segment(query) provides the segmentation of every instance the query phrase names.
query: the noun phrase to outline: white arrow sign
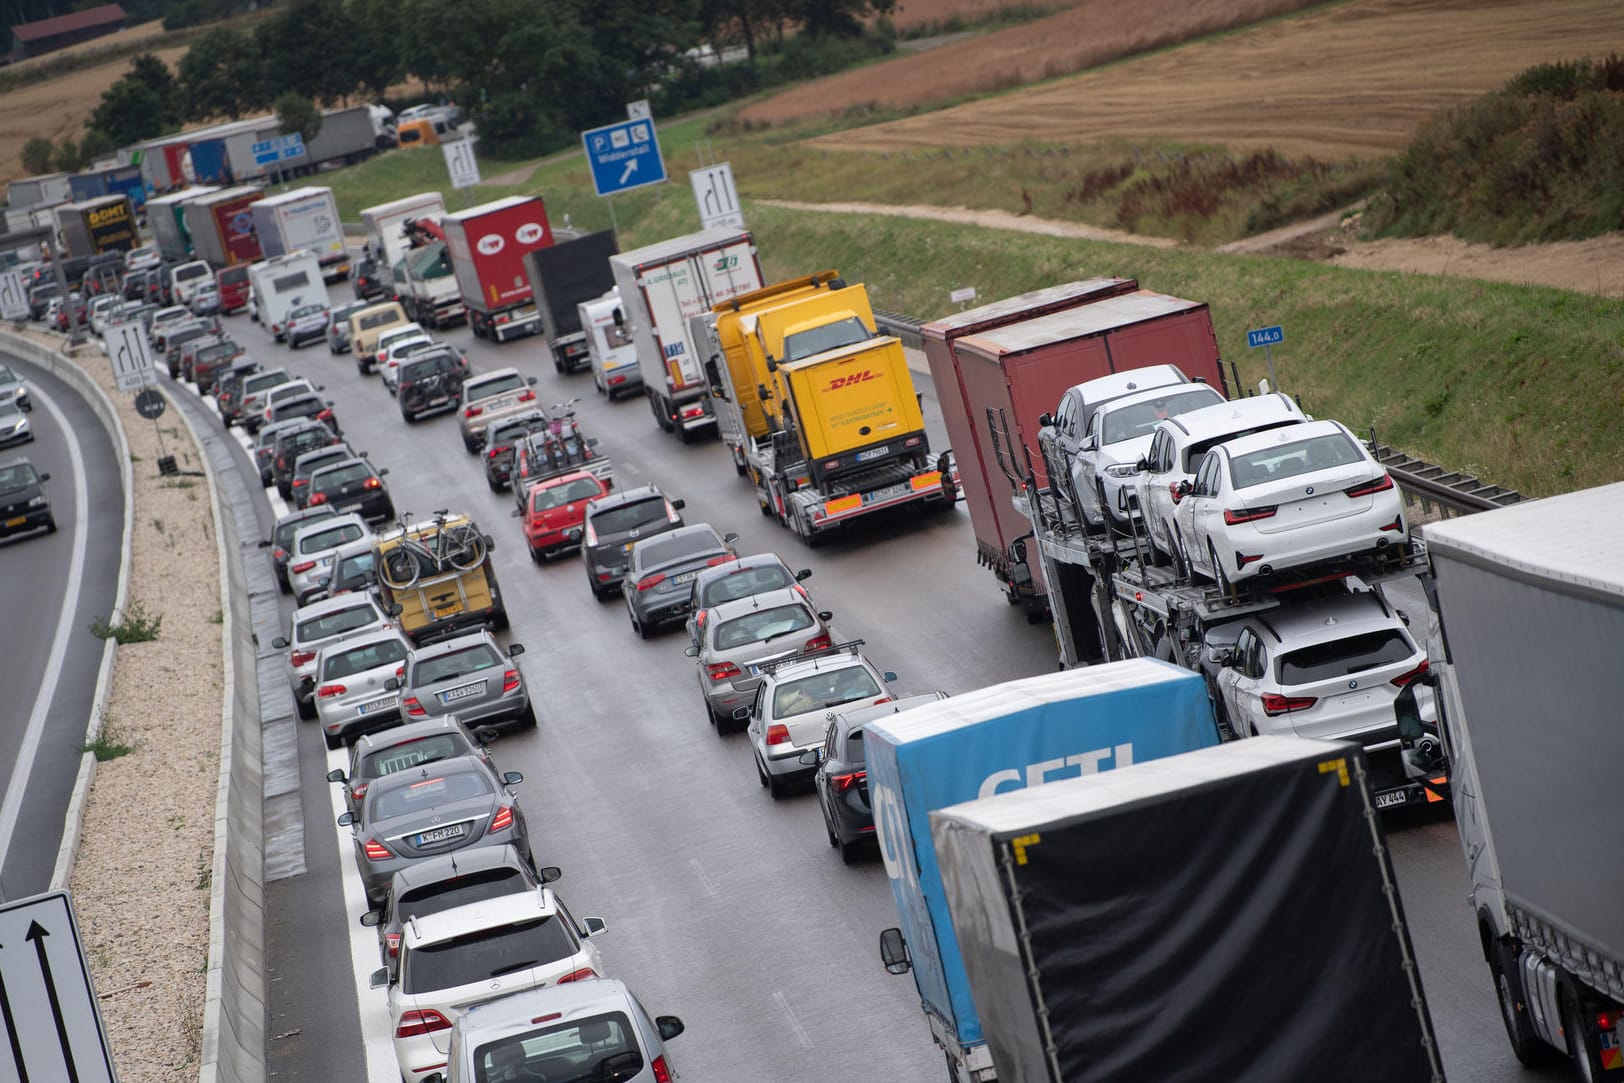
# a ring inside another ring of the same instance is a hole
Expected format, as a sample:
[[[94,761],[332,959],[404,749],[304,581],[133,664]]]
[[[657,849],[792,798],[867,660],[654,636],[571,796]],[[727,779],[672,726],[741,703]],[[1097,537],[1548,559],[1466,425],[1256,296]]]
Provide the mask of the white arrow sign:
[[[109,325],[103,335],[103,342],[114,372],[117,389],[121,391],[132,391],[157,382],[155,365],[142,324],[137,321]]]
[[[0,1026],[6,1033],[6,1045],[0,1048],[0,1078],[27,1083],[66,1080],[75,1083],[117,1083],[111,1056],[68,893],[56,892],[0,906]]]
[[[625,186],[629,180],[637,170],[638,160],[634,158],[627,162],[621,175],[619,182],[621,186]]]
[[[0,318],[9,320],[26,319],[29,314],[29,303],[19,272],[8,270],[0,274]]]

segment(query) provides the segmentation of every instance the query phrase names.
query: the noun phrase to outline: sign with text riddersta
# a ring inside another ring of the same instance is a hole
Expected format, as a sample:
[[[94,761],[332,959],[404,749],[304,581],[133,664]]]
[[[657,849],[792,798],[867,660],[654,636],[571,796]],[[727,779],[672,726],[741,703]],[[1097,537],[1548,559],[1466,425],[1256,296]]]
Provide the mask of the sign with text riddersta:
[[[666,181],[667,176],[652,119],[636,119],[622,122],[587,131],[582,134],[583,145],[591,170],[596,191],[599,196],[607,196]]]

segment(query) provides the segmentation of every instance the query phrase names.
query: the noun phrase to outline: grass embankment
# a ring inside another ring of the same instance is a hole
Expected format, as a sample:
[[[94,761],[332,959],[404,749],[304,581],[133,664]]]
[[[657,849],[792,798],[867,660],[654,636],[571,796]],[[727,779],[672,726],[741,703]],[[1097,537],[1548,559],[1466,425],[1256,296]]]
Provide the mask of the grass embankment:
[[[1332,416],[1406,450],[1535,496],[1624,478],[1624,314],[1614,302],[1556,290],[1392,273],[1358,271],[1292,261],[1085,242],[884,217],[838,216],[748,206],[766,272],[775,279],[830,265],[867,284],[877,306],[930,319],[951,310],[946,294],[953,288],[972,284],[988,300],[1074,278],[1113,273],[1137,278],[1144,287],[1209,302],[1225,358],[1235,361],[1249,387],[1265,374],[1262,353],[1245,348],[1245,329],[1280,322],[1288,336],[1275,355],[1281,383],[1318,416]],[[697,126],[675,125],[665,146],[674,184],[616,198],[623,248],[644,244],[698,228],[680,162],[692,158]],[[441,156],[433,150],[381,158],[332,178],[354,219],[363,190],[370,203],[445,184]],[[568,214],[581,229],[607,228],[606,204],[592,194],[583,162],[577,157],[545,161],[526,185],[474,190],[477,201],[521,191],[544,195],[555,223]]]

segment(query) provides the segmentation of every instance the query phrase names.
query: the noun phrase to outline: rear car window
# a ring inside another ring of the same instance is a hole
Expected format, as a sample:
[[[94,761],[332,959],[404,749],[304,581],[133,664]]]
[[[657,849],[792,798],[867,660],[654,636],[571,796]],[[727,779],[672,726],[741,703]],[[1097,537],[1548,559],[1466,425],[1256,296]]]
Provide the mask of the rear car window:
[[[450,732],[416,739],[368,753],[363,759],[357,774],[361,779],[374,779],[419,765],[452,758],[470,752],[471,748],[459,732]]]
[[[275,529],[273,539],[275,545],[285,548],[291,542],[294,535],[301,529],[311,525],[319,519],[333,517],[333,512],[329,509],[323,509],[327,514],[316,514],[302,517],[278,524]]]
[[[489,379],[476,384],[467,385],[468,400],[472,401],[519,389],[525,386],[524,380],[517,374],[508,374]]]
[[[288,376],[285,372],[277,371],[277,372],[257,374],[248,377],[244,384],[245,395],[276,386],[286,381]]]
[[[487,644],[480,644],[419,661],[414,668],[411,679],[413,684],[427,684],[456,679],[504,664],[499,653]]]
[[[811,628],[815,624],[812,615],[800,605],[790,605],[756,611],[718,625],[714,633],[714,647],[719,650],[727,650],[753,643],[764,642],[774,637]]]
[[[434,357],[417,360],[402,367],[401,374],[403,379],[412,380],[424,379],[434,374],[448,372],[455,366],[450,357],[445,355],[439,355]]]
[[[324,679],[338,679],[402,661],[407,657],[407,650],[405,645],[395,640],[382,640],[377,642],[336,652],[326,657],[322,675]]]
[[[647,541],[639,545],[638,558],[641,566],[648,567],[718,550],[718,541],[706,532]]]
[[[560,1023],[500,1038],[477,1047],[473,1056],[476,1083],[500,1083],[513,1077],[509,1067],[522,1071],[522,1078],[585,1080],[637,1077],[643,1070],[643,1054],[627,1017],[623,1013],[613,1012]]]
[[[438,805],[488,796],[494,792],[491,782],[482,772],[460,771],[425,778],[409,784],[381,791],[371,790],[371,821],[389,819],[429,809]]]
[[[330,451],[325,449],[301,455],[294,470],[297,475],[309,476],[322,469],[350,456],[351,452],[342,446],[334,446]]]
[[[332,467],[313,480],[313,484],[324,490],[361,480],[371,476],[371,470],[364,464]]]
[[[305,644],[367,627],[380,619],[379,613],[370,603],[325,614],[299,623],[296,627],[296,640]]]
[[[1234,456],[1231,462],[1231,475],[1234,487],[1240,489],[1330,468],[1363,463],[1367,459],[1351,439],[1343,433],[1335,432]]]
[[[299,551],[301,555],[306,555],[323,552],[347,542],[359,540],[363,535],[363,528],[353,523],[346,523],[337,526],[311,533],[302,537],[299,543]]]
[[[499,898],[526,890],[529,884],[521,870],[510,866],[492,869],[482,870],[411,889],[401,894],[395,903],[396,911],[403,921],[408,916],[423,917],[465,905]]]
[[[1416,652],[1397,630],[1384,630],[1339,639],[1288,652],[1279,659],[1279,678],[1282,685],[1293,686],[1338,678],[1407,660]]]
[[[706,608],[755,594],[794,586],[795,580],[786,567],[774,564],[741,570],[722,577],[706,585],[703,603]]]
[[[864,667],[853,666],[846,668],[816,673],[784,682],[774,689],[774,716],[781,716],[834,707],[847,702],[880,694],[879,687]]]
[[[401,976],[402,992],[421,993],[486,982],[500,975],[555,962],[575,954],[578,944],[560,915],[548,915],[538,919],[482,930],[443,942],[411,949],[403,962]],[[570,1075],[571,1079],[594,1078]]]
[[[549,510],[580,500],[589,500],[599,495],[601,490],[597,482],[584,478],[580,478],[563,484],[537,489],[532,493],[532,510],[537,512]]]
[[[209,268],[205,265],[188,265],[175,269],[174,280],[185,281],[210,274]]]
[[[391,325],[400,321],[399,315],[392,311],[383,312],[359,317],[359,326],[361,330],[366,330],[381,326]]]
[[[666,519],[666,504],[663,498],[654,497],[645,500],[596,511],[592,517],[592,527],[600,533],[618,533],[638,528],[646,524]]]
[[[335,582],[341,586],[347,586],[358,581],[369,580],[373,576],[375,568],[375,558],[371,550],[345,559],[340,562],[335,575]]]

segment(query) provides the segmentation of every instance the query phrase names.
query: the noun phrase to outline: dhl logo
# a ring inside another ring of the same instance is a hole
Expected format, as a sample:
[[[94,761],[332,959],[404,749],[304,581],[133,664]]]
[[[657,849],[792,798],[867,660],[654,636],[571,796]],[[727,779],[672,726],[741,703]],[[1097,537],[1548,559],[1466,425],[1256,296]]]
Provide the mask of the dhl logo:
[[[872,370],[865,370],[836,377],[830,382],[827,389],[831,391],[855,385],[862,382],[878,379],[877,374]]]

